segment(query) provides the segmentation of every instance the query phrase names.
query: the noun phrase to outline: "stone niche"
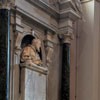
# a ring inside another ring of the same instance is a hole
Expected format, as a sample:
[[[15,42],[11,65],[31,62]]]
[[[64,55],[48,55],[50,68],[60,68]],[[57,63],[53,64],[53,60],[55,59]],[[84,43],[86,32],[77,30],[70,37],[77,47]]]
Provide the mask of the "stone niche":
[[[39,64],[39,66],[33,63],[32,65],[25,63],[20,63],[19,68],[20,66],[20,70],[19,74],[20,72],[19,83],[19,91],[21,95],[20,94],[20,99],[18,100],[47,100],[47,85],[48,75],[48,71],[47,67],[45,67],[41,65],[41,67]],[[32,42],[30,41],[34,38],[33,37],[32,35],[27,35],[22,38],[21,47],[22,49],[26,46]]]
[[[47,76],[48,72],[47,68],[41,67],[42,66],[32,65],[32,66],[25,64],[20,64],[22,76],[21,74],[21,99],[19,100],[47,100],[47,96],[46,98],[47,94]]]

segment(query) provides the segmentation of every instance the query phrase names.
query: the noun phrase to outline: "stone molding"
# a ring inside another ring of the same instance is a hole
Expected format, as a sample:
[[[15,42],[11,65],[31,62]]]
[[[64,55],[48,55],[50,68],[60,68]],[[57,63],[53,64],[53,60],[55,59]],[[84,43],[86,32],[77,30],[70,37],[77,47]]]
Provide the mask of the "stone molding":
[[[49,66],[52,61],[52,57],[54,50],[54,44],[53,40],[54,38],[54,34],[52,32],[48,31],[46,33],[46,37],[44,43],[45,41],[45,45],[46,57],[46,63],[48,67],[49,67]]]
[[[59,36],[63,44],[64,43],[69,43],[70,44],[72,39],[74,39],[74,34],[73,25],[73,21],[71,19],[67,19],[65,20],[64,20],[60,22],[59,31]]]
[[[10,10],[13,6],[14,8],[14,0],[0,0],[0,9],[7,9]]]
[[[23,16],[28,16],[26,17],[35,21],[44,27],[46,27],[44,28],[51,31],[51,33],[50,34],[54,32],[54,33],[63,34],[63,35],[59,37],[63,37],[64,41],[68,42],[69,43],[70,43],[69,40],[73,39],[74,35],[73,34],[73,27],[72,23],[76,21],[77,19],[81,18],[80,14],[79,13],[79,7],[75,7],[77,6],[73,0],[64,0],[59,2],[59,11],[58,11],[50,6],[50,5],[42,0],[24,0],[27,1],[29,4],[30,2],[32,6],[36,6],[36,7],[41,9],[41,10],[45,12],[49,15],[55,17],[53,18],[57,18],[56,19],[59,24],[58,23],[58,28],[57,26],[55,27],[46,23],[38,18],[37,18],[32,14],[30,15],[27,11],[23,11],[25,10],[21,8],[17,5],[15,10],[22,16],[25,17]],[[22,21],[21,17],[16,16],[16,26],[15,24],[16,28],[15,26],[17,32],[23,33],[23,28],[21,24],[21,19]],[[52,39],[51,41],[47,40],[46,41],[46,45],[52,45],[48,47],[53,47],[52,44]],[[68,40],[69,41],[65,40],[65,36],[67,40],[68,38]]]
[[[59,20],[60,16],[62,16],[63,18],[64,14],[69,15],[70,14],[74,15],[75,18],[78,18],[76,17],[80,18],[80,17],[77,12],[77,9],[73,1],[71,0],[60,1],[59,4],[59,8],[58,12],[56,8],[55,10],[50,4],[46,3],[42,0],[38,1],[40,0],[25,0],[28,2],[38,7],[43,10],[47,13],[54,17],[55,18]]]
[[[50,5],[42,0],[25,0],[28,2],[38,7],[43,10],[47,13],[52,15],[53,17],[58,18],[59,18],[59,11],[58,11],[55,9]]]
[[[78,10],[75,4],[72,0],[64,1],[59,3],[59,11],[58,11],[51,6],[47,3],[41,0],[25,0],[25,2],[29,3],[29,4],[38,8],[42,11],[46,13],[47,15],[51,17],[51,19],[55,19],[57,22],[58,24],[60,20],[68,18],[73,19],[71,20],[75,21],[80,18],[81,18],[79,12],[78,14]],[[19,5],[16,5],[16,9],[14,9],[18,12],[16,13],[20,13],[23,17],[26,16],[26,17],[35,21],[41,25],[46,29],[51,30],[53,32],[58,33],[59,29],[57,26],[56,24],[56,27],[53,25],[49,23],[49,25],[46,21],[40,20],[39,16],[37,16],[37,19],[34,15],[34,14],[31,13],[31,14],[18,6]]]
[[[63,34],[59,34],[59,37],[63,45],[63,43],[71,44],[71,40],[75,39],[74,38],[74,34],[72,33],[67,33],[69,32]]]
[[[48,75],[48,71],[47,67],[38,66],[34,64],[32,65],[24,63],[19,65],[21,66],[19,67],[24,68],[26,68],[32,70],[33,70],[42,74]]]
[[[57,33],[57,29],[58,31],[57,27],[51,26],[53,25],[48,24],[45,22],[36,17],[32,14],[29,13],[25,11],[19,7],[16,7],[17,14],[18,13],[19,13],[24,16],[30,18],[28,19],[33,20],[39,24],[43,27],[45,28],[43,29],[47,29],[52,31],[56,33]]]
[[[64,0],[60,2],[60,8],[61,6],[60,10],[60,14],[59,27],[59,36],[62,41],[62,43],[66,43],[71,44],[71,40],[74,39],[74,28],[73,23],[77,20],[81,18],[81,14],[80,9],[81,9],[80,2],[76,0],[77,1],[71,0]]]
[[[87,3],[92,1],[94,0],[81,0],[82,3]],[[96,0],[96,1],[100,1],[100,0]]]

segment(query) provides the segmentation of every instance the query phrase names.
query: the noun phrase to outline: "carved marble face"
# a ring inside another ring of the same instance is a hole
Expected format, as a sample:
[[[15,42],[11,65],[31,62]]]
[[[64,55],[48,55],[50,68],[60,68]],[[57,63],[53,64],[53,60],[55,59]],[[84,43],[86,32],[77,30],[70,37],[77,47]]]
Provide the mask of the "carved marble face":
[[[32,40],[32,44],[36,49],[36,50],[40,51],[41,45],[41,41],[38,39],[34,39]]]

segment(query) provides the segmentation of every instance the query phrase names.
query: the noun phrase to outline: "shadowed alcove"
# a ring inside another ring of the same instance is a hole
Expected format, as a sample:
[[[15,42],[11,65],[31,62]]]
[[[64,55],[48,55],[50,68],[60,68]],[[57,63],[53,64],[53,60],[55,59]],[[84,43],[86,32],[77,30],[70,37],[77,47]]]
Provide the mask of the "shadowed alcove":
[[[22,40],[21,45],[21,47],[22,49],[27,46],[31,44],[32,40],[36,38],[35,36],[31,35],[25,35]],[[37,51],[42,61],[42,53],[40,48],[40,52]]]
[[[29,45],[30,43],[31,45],[32,40],[36,38],[35,37],[31,35],[27,35],[23,37],[21,44],[21,48],[25,48],[24,47]]]

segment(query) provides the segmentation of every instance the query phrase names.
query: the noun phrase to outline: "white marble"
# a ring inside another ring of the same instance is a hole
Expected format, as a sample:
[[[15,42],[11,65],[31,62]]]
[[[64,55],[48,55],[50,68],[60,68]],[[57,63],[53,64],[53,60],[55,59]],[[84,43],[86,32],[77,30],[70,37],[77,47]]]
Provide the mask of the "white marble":
[[[25,99],[23,100],[46,100],[46,75],[42,74],[40,74],[40,73],[29,69],[25,69]]]

